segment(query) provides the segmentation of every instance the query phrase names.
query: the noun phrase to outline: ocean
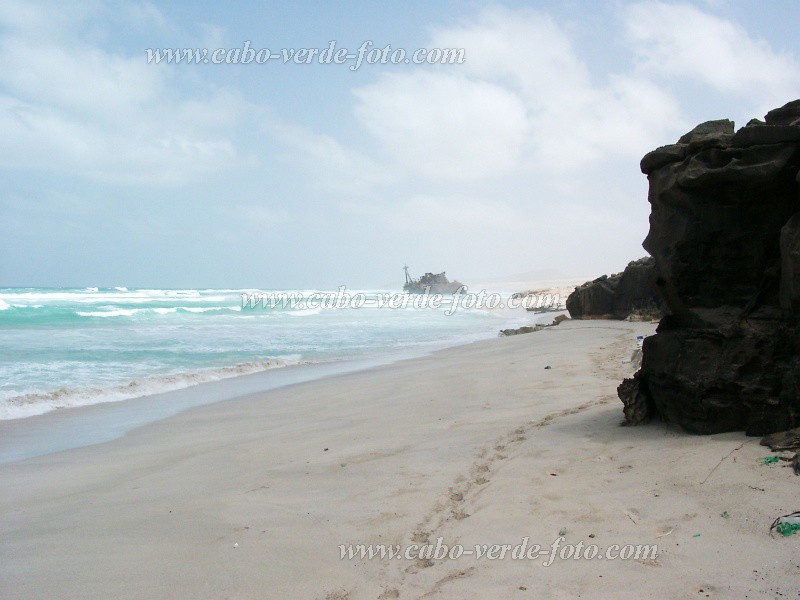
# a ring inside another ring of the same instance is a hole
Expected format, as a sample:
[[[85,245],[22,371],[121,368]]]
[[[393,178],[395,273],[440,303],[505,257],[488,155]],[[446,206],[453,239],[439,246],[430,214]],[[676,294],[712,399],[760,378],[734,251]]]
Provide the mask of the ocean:
[[[24,418],[64,408],[129,399],[187,387],[196,384],[303,363],[319,363],[412,352],[423,353],[431,350],[496,336],[500,328],[532,323],[533,313],[461,308],[456,311],[426,307],[379,307],[375,301],[385,290],[359,290],[367,304],[358,308],[243,307],[242,295],[256,290],[218,289],[137,289],[117,288],[0,288],[0,416],[2,420]],[[305,299],[324,290],[283,290]]]

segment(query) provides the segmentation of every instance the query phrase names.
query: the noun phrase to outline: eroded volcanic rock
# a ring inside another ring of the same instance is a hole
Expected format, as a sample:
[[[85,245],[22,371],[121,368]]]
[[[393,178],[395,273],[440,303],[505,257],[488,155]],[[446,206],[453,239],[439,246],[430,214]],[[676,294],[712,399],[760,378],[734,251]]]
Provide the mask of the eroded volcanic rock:
[[[624,389],[628,402],[640,392],[648,399],[637,404],[650,406],[665,419],[700,434],[742,430],[754,436],[800,426],[800,99],[768,113],[764,122],[754,121],[734,133],[730,121],[715,121],[702,125],[680,139],[678,144],[659,148],[644,157],[640,166],[649,179],[650,231],[642,246],[654,257],[658,286],[670,314],[661,321],[657,333],[644,341],[642,368],[635,382]]]
[[[623,272],[601,277],[577,287],[566,301],[566,308],[574,319],[616,319],[637,318],[642,319],[661,318],[663,311],[663,303],[655,287],[656,275],[654,259],[647,257],[629,263]]]

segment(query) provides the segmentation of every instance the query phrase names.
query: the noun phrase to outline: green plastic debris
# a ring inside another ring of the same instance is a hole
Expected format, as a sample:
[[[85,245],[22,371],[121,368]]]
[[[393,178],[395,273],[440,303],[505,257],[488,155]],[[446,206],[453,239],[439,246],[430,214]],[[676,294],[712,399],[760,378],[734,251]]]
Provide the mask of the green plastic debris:
[[[771,464],[778,463],[780,459],[778,456],[768,456],[763,458],[761,462],[765,465],[769,465]]]
[[[701,535],[701,533],[697,533],[692,536],[694,538],[700,537]]]
[[[800,530],[800,511],[796,511],[793,513],[784,515],[775,519],[770,527],[770,535],[774,531],[778,531],[782,536],[787,537],[792,535]]]
[[[800,531],[800,523],[780,522],[775,528],[775,530],[785,537],[790,536]]]
[[[345,466],[346,468],[346,463],[340,463],[340,467],[344,468]]]
[[[729,511],[723,511],[725,512],[721,513],[721,517],[728,519],[730,516],[731,515],[727,512]]]

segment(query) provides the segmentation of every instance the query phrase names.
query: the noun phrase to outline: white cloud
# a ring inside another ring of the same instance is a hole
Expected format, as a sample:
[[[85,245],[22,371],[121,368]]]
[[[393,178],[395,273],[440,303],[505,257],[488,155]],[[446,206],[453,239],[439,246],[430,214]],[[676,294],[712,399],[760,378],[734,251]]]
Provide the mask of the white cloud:
[[[454,74],[417,71],[409,74],[383,75],[376,83],[354,90],[357,98],[356,114],[364,126],[381,144],[388,156],[412,173],[445,180],[468,181],[501,175],[514,169],[519,161],[521,149],[528,134],[525,106],[516,94],[495,84],[473,80]]]
[[[534,111],[545,110],[556,101],[573,104],[575,93],[590,86],[588,69],[576,55],[568,35],[547,14],[531,10],[513,11],[500,6],[481,11],[477,18],[456,26],[433,29],[430,46],[465,48],[465,62],[459,69],[476,78],[494,82],[519,92]]]
[[[573,174],[621,159],[635,165],[645,153],[694,125],[678,91],[672,87],[673,79],[694,80],[720,92],[737,95],[751,102],[752,110],[766,110],[795,97],[800,86],[800,69],[796,59],[774,52],[767,43],[752,38],[741,26],[688,5],[651,2],[625,6],[619,12],[626,40],[637,59],[633,67],[620,63],[616,71],[590,76],[587,57],[579,55],[568,30],[543,12],[492,7],[457,25],[432,30],[430,46],[465,48],[465,63],[380,77],[372,84],[356,89],[356,115],[387,156],[399,168],[433,181],[470,183],[533,171],[550,180],[553,188]]]
[[[457,195],[442,195],[421,194],[413,196],[398,204],[384,205],[373,210],[375,216],[381,219],[386,226],[406,233],[439,236],[463,244],[469,239],[486,241],[487,237],[501,237],[513,232],[525,231],[529,226],[522,215],[507,204],[499,200]]]
[[[232,207],[226,208],[224,212],[235,219],[238,227],[243,227],[249,229],[254,230],[260,234],[264,234],[285,226],[291,222],[292,218],[288,211],[282,209],[278,209],[259,204],[239,204]]]
[[[281,122],[273,117],[263,121],[263,129],[272,137],[281,143],[290,151],[283,157],[284,163],[306,175],[316,188],[327,191],[363,194],[371,190],[375,185],[396,182],[396,177],[387,167],[358,151],[345,146],[331,136],[315,133],[307,128]]]
[[[425,46],[466,48],[464,65],[364,67],[357,78],[348,70],[315,72],[286,65],[236,70],[181,69],[145,64],[144,56],[113,51],[115,27],[129,17],[112,14],[108,4],[31,4],[5,0],[0,11],[0,168],[25,168],[31,179],[43,172],[73,173],[93,180],[84,190],[106,192],[95,181],[144,185],[181,185],[231,171],[243,162],[242,144],[248,144],[263,167],[197,193],[198,205],[221,204],[231,211],[209,212],[209,229],[229,227],[231,249],[240,230],[253,238],[266,231],[300,239],[314,226],[309,255],[342,242],[338,227],[360,234],[347,237],[349,244],[372,238],[387,245],[351,269],[366,268],[382,254],[416,254],[418,263],[429,261],[464,273],[518,271],[552,265],[571,271],[614,270],[642,254],[639,244],[647,229],[646,179],[637,171],[640,157],[709,116],[751,114],[755,104],[766,110],[795,97],[800,86],[798,58],[781,55],[736,24],[692,6],[654,2],[621,5],[618,11],[586,10],[589,20],[575,14],[576,28],[539,10],[486,9],[456,24],[432,29]],[[139,32],[129,31],[119,45],[152,38],[199,46],[237,45],[241,30],[189,23],[200,38],[192,40],[149,3],[139,3],[127,11]],[[288,115],[313,115],[322,104],[329,121],[319,129],[286,120]],[[577,37],[588,22],[608,29],[584,40]],[[318,267],[298,256],[297,270],[311,272]],[[351,102],[333,106],[353,84]],[[265,102],[295,105],[266,107]]]
[[[684,122],[678,102],[647,77],[633,74],[610,75],[606,81],[592,82],[584,61],[578,56],[568,35],[547,15],[530,10],[512,11],[502,8],[485,9],[473,22],[433,31],[430,46],[466,48],[464,65],[380,77],[374,84],[354,90],[359,101],[355,114],[392,159],[410,171],[435,179],[467,182],[495,178],[522,170],[557,178],[619,156],[637,160],[653,147],[653,142]]]
[[[4,0],[0,5],[0,28],[37,37],[42,40],[62,39],[73,36],[76,29],[92,14],[100,8],[98,2],[90,1],[83,3],[63,3],[59,2],[35,3],[22,0]]]
[[[626,28],[638,58],[640,72],[658,76],[665,75],[693,79],[720,91],[742,97],[765,109],[795,98],[800,88],[800,64],[797,59],[774,51],[766,41],[754,38],[740,25],[724,18],[707,13],[687,4],[669,4],[661,2],[645,2],[625,8],[624,15]]]
[[[158,8],[148,1],[130,2],[123,4],[121,11],[128,23],[143,29],[154,26],[158,28],[165,28],[167,25],[166,20]]]
[[[129,58],[112,55],[96,48],[77,42],[78,47],[69,48],[26,36],[16,35],[0,39],[0,58],[2,64],[15,66],[0,70],[0,82],[9,94],[29,101],[58,107],[79,117],[108,122],[129,116],[119,111],[132,111],[166,94],[163,71],[146,64],[142,57]]]
[[[51,37],[46,33],[65,21],[71,22],[74,35],[84,14],[50,14],[46,6],[28,7],[19,12],[9,11],[0,13],[0,21],[6,29],[0,38],[0,128],[5,133],[0,140],[0,166],[13,168],[22,167],[64,172],[75,172],[91,178],[125,183],[178,184],[232,167],[238,155],[229,134],[231,127],[245,111],[244,103],[232,94],[212,92],[202,100],[182,98],[175,90],[168,65],[147,65],[143,56],[129,57],[110,53],[87,42],[78,35]]]

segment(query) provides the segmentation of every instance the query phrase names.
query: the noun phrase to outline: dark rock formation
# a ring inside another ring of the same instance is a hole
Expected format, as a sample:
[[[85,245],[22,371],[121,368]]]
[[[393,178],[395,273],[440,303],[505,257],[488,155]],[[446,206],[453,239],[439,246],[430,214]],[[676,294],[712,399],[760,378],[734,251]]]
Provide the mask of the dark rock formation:
[[[506,329],[500,330],[499,337],[504,337],[537,332],[549,327],[553,327],[558,325],[564,321],[569,320],[569,316],[563,315],[557,315],[551,324],[542,324],[530,326],[523,326],[519,328],[511,329]]]
[[[523,326],[519,328],[513,329],[506,329],[500,330],[499,337],[504,337],[524,334],[536,332],[541,331],[545,326],[535,325],[533,326]]]
[[[656,289],[655,263],[652,258],[646,257],[630,263],[622,273],[599,277],[576,288],[566,301],[566,307],[573,319],[633,319],[648,320],[652,318],[659,319],[663,313],[663,303]]]
[[[761,445],[770,447],[772,451],[776,452],[800,450],[800,426],[790,430],[771,434],[763,437],[760,442]]]
[[[655,412],[654,408],[650,399],[642,390],[640,383],[640,373],[637,372],[633,378],[627,378],[618,386],[617,391],[619,397],[622,401],[624,406],[623,411],[625,418],[625,424],[632,425],[637,425],[647,423],[651,419]]]
[[[681,138],[678,144],[657,149],[644,157],[640,166],[649,179],[650,231],[642,246],[655,258],[658,286],[670,314],[661,321],[656,335],[645,339],[641,372],[625,389],[626,411],[631,397],[644,396],[646,405],[665,419],[696,433],[713,433],[743,429],[751,436],[780,431],[800,424],[800,178],[800,99],[768,113],[763,123],[756,120],[734,133],[729,121],[715,121],[700,126]]]

